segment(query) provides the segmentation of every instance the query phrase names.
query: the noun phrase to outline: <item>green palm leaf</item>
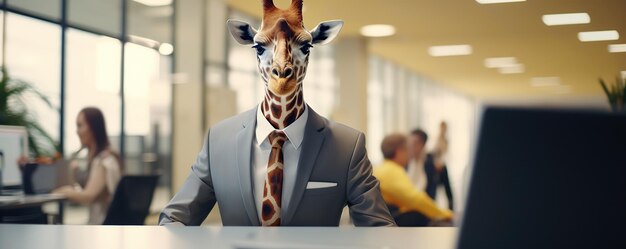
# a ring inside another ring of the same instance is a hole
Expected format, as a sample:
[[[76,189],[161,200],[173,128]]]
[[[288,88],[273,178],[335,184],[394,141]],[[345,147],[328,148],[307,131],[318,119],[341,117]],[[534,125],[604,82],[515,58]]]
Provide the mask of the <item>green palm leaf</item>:
[[[5,67],[0,67],[0,71],[2,75],[0,82],[0,125],[24,126],[28,131],[29,149],[33,156],[43,156],[41,155],[51,156],[55,151],[59,151],[59,145],[54,140],[36,121],[28,110],[25,100],[26,95],[30,93],[49,107],[53,108],[52,104],[48,98],[30,83],[17,79],[11,79]]]
[[[599,79],[599,82],[603,89],[607,97],[612,110],[615,112],[619,111],[626,112],[626,105],[625,101],[626,93],[626,79],[620,79],[618,76],[615,83],[608,86],[602,78]]]

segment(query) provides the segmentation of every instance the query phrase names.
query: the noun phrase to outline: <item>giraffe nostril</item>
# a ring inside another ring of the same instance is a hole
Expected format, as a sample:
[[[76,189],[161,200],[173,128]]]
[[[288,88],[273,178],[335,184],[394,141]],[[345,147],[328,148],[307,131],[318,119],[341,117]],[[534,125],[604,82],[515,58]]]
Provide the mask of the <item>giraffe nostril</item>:
[[[273,68],[272,71],[271,70],[273,76],[277,77],[281,76],[280,75],[277,69],[275,68]]]
[[[284,78],[289,78],[293,72],[292,68],[286,68],[284,72]]]

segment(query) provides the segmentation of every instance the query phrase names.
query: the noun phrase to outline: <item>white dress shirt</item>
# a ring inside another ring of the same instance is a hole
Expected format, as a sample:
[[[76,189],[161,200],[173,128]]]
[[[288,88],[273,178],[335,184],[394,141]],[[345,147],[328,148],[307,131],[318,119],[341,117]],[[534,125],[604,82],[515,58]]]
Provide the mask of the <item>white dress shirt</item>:
[[[411,160],[408,168],[407,173],[416,188],[421,191],[425,191],[426,190],[427,180],[428,182],[427,177],[424,166],[425,166],[425,159],[427,155],[423,154],[419,160]]]
[[[303,140],[305,128],[308,118],[308,109],[305,105],[305,110],[303,114],[291,124],[282,130],[287,135],[288,141],[282,146],[284,162],[282,195],[281,202],[281,219],[289,208],[289,202],[292,195],[297,173],[297,168],[301,152],[301,145]],[[267,165],[271,149],[268,137],[271,132],[276,130],[263,115],[261,110],[261,106],[259,105],[256,118],[256,129],[253,144],[252,155],[253,183],[254,197],[259,219],[261,221],[262,213],[262,209],[263,189],[267,172]]]

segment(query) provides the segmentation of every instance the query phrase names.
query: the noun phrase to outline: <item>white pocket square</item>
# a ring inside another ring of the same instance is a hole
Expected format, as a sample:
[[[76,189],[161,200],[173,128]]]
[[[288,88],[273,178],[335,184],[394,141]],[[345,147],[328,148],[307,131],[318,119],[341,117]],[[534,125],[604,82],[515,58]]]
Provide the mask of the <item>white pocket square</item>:
[[[317,182],[309,181],[307,184],[306,190],[307,189],[311,189],[328,188],[337,186],[337,183],[331,182]]]

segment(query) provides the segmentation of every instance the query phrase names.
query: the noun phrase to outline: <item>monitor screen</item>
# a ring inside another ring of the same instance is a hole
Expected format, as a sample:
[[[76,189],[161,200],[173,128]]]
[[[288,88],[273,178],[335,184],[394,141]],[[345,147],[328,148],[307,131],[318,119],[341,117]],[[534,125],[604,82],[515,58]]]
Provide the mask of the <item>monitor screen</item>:
[[[19,169],[18,160],[21,155],[28,155],[28,135],[27,131],[24,127],[14,126],[0,126],[0,151],[2,155],[0,158],[0,167],[2,167],[2,186],[10,186],[21,185],[21,174]]]

